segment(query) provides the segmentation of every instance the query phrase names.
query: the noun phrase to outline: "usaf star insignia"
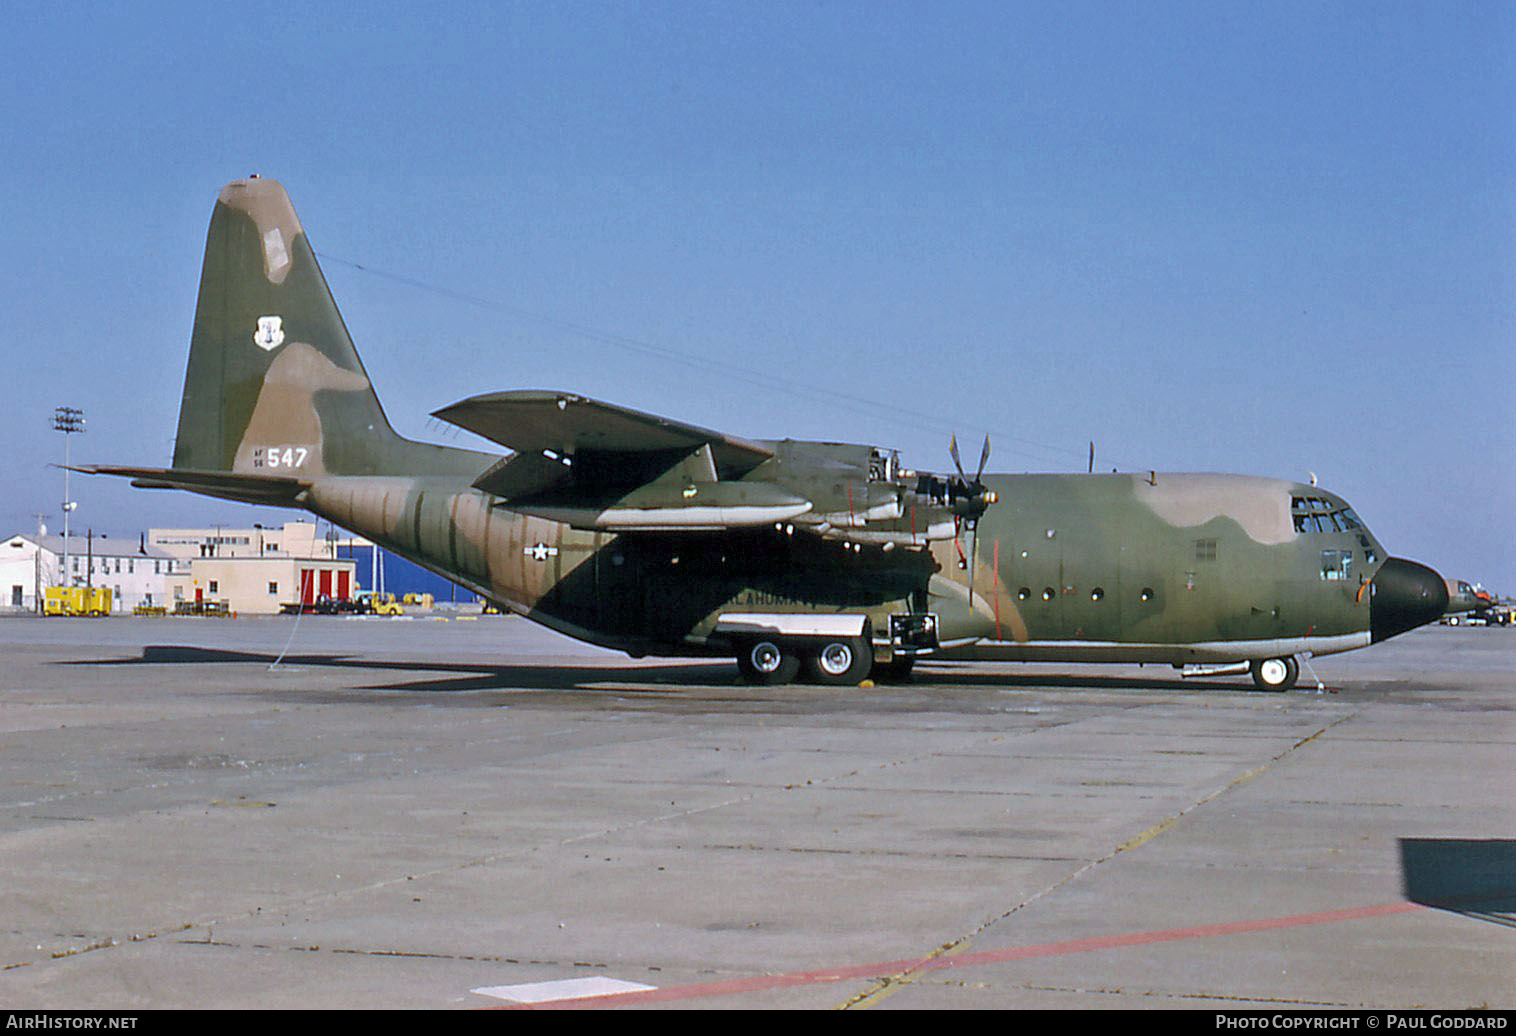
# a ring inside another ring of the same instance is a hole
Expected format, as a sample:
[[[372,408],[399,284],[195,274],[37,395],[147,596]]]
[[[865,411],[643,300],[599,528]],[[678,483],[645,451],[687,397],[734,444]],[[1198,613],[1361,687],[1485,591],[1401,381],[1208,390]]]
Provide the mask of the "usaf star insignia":
[[[549,546],[544,543],[540,542],[536,544],[525,548],[523,553],[531,557],[538,562],[545,562],[547,558],[557,556],[559,552],[558,548]]]

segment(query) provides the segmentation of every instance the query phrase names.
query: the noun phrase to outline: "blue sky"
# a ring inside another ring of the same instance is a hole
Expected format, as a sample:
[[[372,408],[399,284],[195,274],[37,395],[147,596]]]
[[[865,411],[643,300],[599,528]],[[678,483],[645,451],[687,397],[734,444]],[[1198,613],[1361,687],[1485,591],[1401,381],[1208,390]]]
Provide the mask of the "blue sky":
[[[412,437],[464,442],[426,414],[472,393],[518,387],[564,388],[743,435],[859,441],[899,447],[913,467],[945,469],[950,431],[972,457],[989,431],[995,470],[1082,471],[1093,439],[1099,468],[1231,471],[1320,481],[1349,499],[1392,552],[1516,594],[1516,357],[1516,7],[1498,3],[728,3],[246,4],[220,9],[198,4],[7,4],[2,187],[6,448],[0,451],[0,526],[25,530],[62,500],[62,436],[50,430],[54,405],[83,407],[90,431],[73,442],[76,461],[164,464],[170,455],[207,219],[221,183],[257,171],[288,188],[394,425]],[[150,525],[269,522],[272,511],[76,478],[77,524],[127,537]]]

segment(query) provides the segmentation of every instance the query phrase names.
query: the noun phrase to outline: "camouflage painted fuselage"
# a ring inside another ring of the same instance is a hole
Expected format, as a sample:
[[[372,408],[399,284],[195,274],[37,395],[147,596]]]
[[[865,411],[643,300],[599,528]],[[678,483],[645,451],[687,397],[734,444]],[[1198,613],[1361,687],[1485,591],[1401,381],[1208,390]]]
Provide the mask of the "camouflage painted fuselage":
[[[1291,501],[1316,498],[1344,514],[1346,504],[1309,486],[1238,476],[1157,473],[1153,475],[998,475],[985,478],[1000,499],[980,520],[972,610],[969,606],[968,534],[917,550],[864,547],[773,527],[702,534],[620,534],[586,531],[505,509],[461,479],[331,478],[317,481],[308,493],[311,510],[549,626],[582,639],[640,654],[724,652],[728,646],[712,633],[720,615],[732,612],[862,612],[882,631],[891,612],[926,611],[939,615],[945,652],[960,656],[1034,659],[1179,662],[1267,657],[1304,651],[1322,654],[1363,646],[1370,641],[1368,586],[1385,553],[1365,529],[1296,532]]]

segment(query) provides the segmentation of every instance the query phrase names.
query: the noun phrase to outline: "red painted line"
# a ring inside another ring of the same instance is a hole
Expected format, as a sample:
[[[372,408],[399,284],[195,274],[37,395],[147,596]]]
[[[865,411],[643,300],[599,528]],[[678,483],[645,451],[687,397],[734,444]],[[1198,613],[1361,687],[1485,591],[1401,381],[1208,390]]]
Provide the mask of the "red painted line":
[[[1423,909],[1418,903],[1398,902],[1375,906],[1278,918],[1235,922],[1060,942],[1024,947],[985,951],[932,960],[923,965],[922,970],[934,970],[1130,947],[1227,935],[1252,933],[1394,915]]]
[[[844,981],[959,968],[1238,934],[1245,934],[1390,916],[1425,909],[1417,903],[1399,902],[1351,909],[1064,941],[938,957],[927,957],[870,963],[839,968],[763,976],[755,976],[651,990],[499,1008],[510,1010],[581,1009],[701,999]]]
[[[994,605],[995,618],[996,640],[1002,640],[1001,628],[1000,605],[999,556],[1000,542],[997,538],[994,542],[993,559],[993,582],[995,594]]]

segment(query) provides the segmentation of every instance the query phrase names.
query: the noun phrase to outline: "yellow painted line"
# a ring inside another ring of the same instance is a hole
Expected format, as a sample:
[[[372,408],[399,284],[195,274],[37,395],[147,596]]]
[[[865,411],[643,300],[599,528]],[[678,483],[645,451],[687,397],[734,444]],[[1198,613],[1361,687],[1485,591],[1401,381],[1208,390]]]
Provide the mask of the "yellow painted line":
[[[1131,839],[1117,846],[1114,852],[1119,853],[1137,848],[1173,827],[1190,811],[1213,800],[1223,794],[1253,780],[1264,772],[1272,765],[1272,761],[1245,773],[1228,784],[1199,800],[1182,812],[1168,818]]]
[[[920,966],[929,962],[958,955],[966,951],[973,939],[970,935],[954,942],[937,947],[917,964],[916,968],[878,980],[875,988],[856,995],[838,1005],[837,1010],[864,1009],[872,1007],[905,988],[912,982]]]

